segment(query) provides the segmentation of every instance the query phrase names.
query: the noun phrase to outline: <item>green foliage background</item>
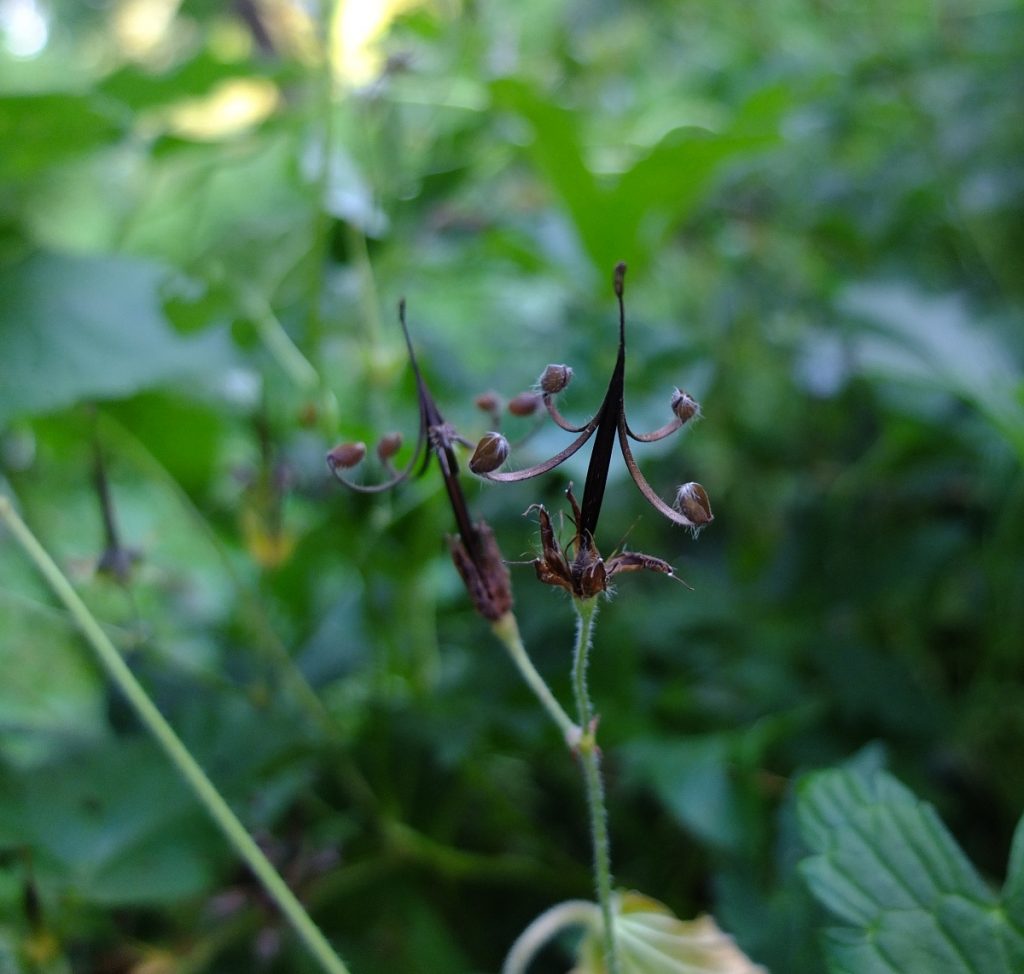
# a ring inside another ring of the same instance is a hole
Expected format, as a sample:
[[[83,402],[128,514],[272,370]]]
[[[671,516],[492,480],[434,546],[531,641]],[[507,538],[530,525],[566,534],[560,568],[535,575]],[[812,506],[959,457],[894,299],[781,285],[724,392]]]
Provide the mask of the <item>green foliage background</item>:
[[[389,26],[383,69],[362,87],[331,82],[320,20],[308,31],[279,16],[291,3],[228,4],[183,0],[158,47],[133,58],[110,28],[121,3],[48,2],[48,46],[34,59],[0,55],[0,479],[211,776],[258,835],[356,973],[493,971],[519,929],[555,900],[591,894],[579,772],[463,592],[441,539],[452,527],[439,480],[428,476],[384,497],[354,497],[328,480],[322,454],[336,441],[415,431],[415,403],[393,308],[404,294],[416,343],[445,414],[471,439],[489,428],[473,397],[524,390],[552,360],[577,370],[562,406],[574,418],[597,408],[615,351],[611,266],[626,259],[630,355],[627,398],[633,428],[660,426],[674,384],[700,399],[706,419],[686,434],[640,452],[647,476],[665,498],[683,480],[706,485],[717,519],[697,542],[661,521],[614,466],[598,543],[606,553],[621,542],[672,561],[694,593],[654,576],[626,576],[599,621],[591,681],[607,770],[616,878],[689,916],[709,910],[755,960],[780,973],[825,971],[821,912],[801,876],[793,784],[803,772],[840,764],[864,749],[934,805],[986,880],[1000,885],[1024,795],[1024,377],[1024,166],[1024,5],[1017,2],[828,4],[783,0],[755,4],[475,2],[409,8]],[[311,969],[152,745],[146,741],[15,548],[2,538],[0,581],[0,968],[61,970],[252,970],[254,950],[271,971]],[[573,613],[526,565],[512,570],[521,628],[537,666],[566,699]],[[505,490],[465,481],[474,511],[489,519],[509,560],[532,558],[536,526],[520,512],[539,500],[554,510],[577,467]],[[183,132],[173,109],[236,79],[262,82],[279,100],[257,125],[204,139]],[[92,473],[94,441],[105,455],[122,541],[142,554],[128,586],[93,571],[105,544]],[[546,426],[515,457],[542,457],[565,441]]]

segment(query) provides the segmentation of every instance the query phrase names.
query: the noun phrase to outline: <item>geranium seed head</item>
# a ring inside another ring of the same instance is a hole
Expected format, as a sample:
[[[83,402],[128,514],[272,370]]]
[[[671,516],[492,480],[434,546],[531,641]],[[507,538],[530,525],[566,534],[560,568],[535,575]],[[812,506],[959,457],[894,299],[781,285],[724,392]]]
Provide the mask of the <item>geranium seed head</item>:
[[[697,529],[713,521],[713,517],[708,496],[705,490],[699,483],[691,482],[678,487],[675,506]]]
[[[366,445],[362,442],[351,442],[339,444],[329,451],[326,458],[327,464],[332,470],[337,468],[348,469],[354,467],[366,456]]]
[[[556,394],[562,391],[571,381],[573,374],[572,368],[563,364],[549,364],[544,371],[539,382],[541,390],[546,394]]]
[[[674,393],[671,402],[671,408],[681,423],[685,424],[695,416],[700,415],[700,406],[698,402],[686,392],[677,388]]]
[[[401,446],[403,439],[402,434],[398,432],[392,432],[383,436],[378,443],[377,448],[377,455],[383,463],[395,456]]]
[[[490,473],[499,468],[507,459],[510,451],[509,443],[504,436],[496,432],[488,432],[480,440],[469,462],[469,467],[472,472],[478,474]]]
[[[521,417],[532,415],[537,410],[541,398],[532,392],[523,392],[513,397],[508,404],[508,411],[513,415]]]

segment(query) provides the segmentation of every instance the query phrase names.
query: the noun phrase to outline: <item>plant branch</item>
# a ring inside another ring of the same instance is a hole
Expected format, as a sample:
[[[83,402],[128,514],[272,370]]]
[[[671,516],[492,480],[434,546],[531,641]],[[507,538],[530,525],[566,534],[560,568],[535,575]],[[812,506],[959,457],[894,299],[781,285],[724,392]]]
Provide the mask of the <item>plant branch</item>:
[[[350,974],[348,969],[300,903],[147,694],[113,644],[60,569],[16,512],[8,496],[0,495],[0,520],[7,525],[15,539],[74,619],[111,678],[125,696],[141,722],[157,741],[232,846],[256,876],[324,970],[333,974]]]
[[[512,661],[519,671],[546,711],[562,732],[567,744],[572,748],[578,745],[582,732],[580,727],[573,722],[554,696],[541,675],[534,666],[523,644],[515,616],[512,612],[508,612],[492,624],[492,630],[505,647]]]

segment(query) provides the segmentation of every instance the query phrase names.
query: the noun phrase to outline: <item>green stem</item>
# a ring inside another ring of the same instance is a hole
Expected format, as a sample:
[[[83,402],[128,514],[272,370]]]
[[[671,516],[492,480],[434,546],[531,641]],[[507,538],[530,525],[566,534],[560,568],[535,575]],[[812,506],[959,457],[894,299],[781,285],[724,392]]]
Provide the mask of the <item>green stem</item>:
[[[523,644],[515,616],[508,612],[492,624],[492,630],[505,647],[511,659],[548,714],[560,729],[568,745],[572,748],[578,747],[581,735],[581,728],[574,724],[554,696],[541,675],[534,666]]]
[[[290,337],[266,300],[254,292],[250,292],[242,298],[264,346],[281,369],[298,388],[304,391],[315,390],[321,386],[320,376],[315,368]]]
[[[349,974],[349,970],[215,787],[147,694],[104,631],[56,564],[15,511],[9,497],[0,495],[0,520],[6,524],[16,540],[75,620],[111,678],[127,699],[142,723],[154,737],[239,855],[259,880],[324,970],[333,974]]]
[[[613,921],[612,882],[607,816],[600,766],[600,753],[596,743],[593,710],[587,688],[587,669],[592,641],[593,625],[597,610],[597,598],[574,600],[578,621],[573,667],[573,684],[582,735],[578,747],[583,773],[591,827],[594,862],[594,880],[604,926],[605,960],[608,974],[618,974],[619,968]]]

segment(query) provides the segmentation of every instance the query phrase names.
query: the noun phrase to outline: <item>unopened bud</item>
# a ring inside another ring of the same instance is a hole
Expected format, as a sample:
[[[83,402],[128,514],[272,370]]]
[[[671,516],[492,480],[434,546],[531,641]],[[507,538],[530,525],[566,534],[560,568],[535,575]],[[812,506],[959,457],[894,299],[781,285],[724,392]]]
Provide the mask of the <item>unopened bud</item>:
[[[392,432],[382,437],[377,446],[377,453],[378,457],[382,462],[386,462],[394,456],[398,451],[402,443],[402,434],[397,432]]]
[[[493,413],[497,412],[500,407],[500,396],[495,392],[489,391],[478,395],[475,399],[475,404],[477,408],[484,412]]]
[[[627,270],[627,266],[625,262],[620,262],[615,265],[613,283],[615,294],[621,298],[624,290],[624,278]]]
[[[671,402],[671,408],[681,423],[685,424],[692,418],[700,414],[700,405],[694,398],[684,391],[677,388],[674,393]]]
[[[366,456],[366,446],[363,442],[342,443],[328,452],[326,459],[328,466],[333,470],[339,468],[346,469],[354,467]]]
[[[493,432],[488,432],[480,440],[469,462],[469,467],[472,472],[478,474],[490,473],[500,467],[508,457],[510,449],[507,439],[499,433]]]
[[[567,387],[573,376],[572,368],[563,364],[550,364],[545,369],[540,379],[540,389],[547,394],[557,394]]]
[[[510,400],[507,407],[509,412],[513,415],[521,417],[532,415],[537,409],[541,399],[534,392],[524,392],[517,395]]]
[[[676,495],[675,506],[680,513],[690,521],[695,528],[699,528],[711,522],[713,518],[709,500],[705,490],[699,483],[691,482],[679,487]]]

